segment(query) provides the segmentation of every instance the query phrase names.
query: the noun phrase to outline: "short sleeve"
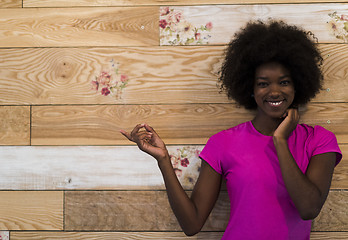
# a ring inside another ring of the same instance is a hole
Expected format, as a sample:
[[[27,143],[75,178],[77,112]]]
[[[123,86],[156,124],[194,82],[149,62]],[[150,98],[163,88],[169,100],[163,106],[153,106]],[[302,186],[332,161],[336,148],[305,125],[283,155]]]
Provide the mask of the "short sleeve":
[[[312,156],[324,153],[331,152],[335,152],[336,154],[336,165],[340,162],[342,158],[342,154],[337,142],[336,136],[331,132],[320,126],[315,126],[314,129],[312,144]]]
[[[199,156],[202,160],[206,161],[217,173],[221,174],[223,173],[221,165],[221,156],[220,156],[222,152],[221,149],[222,146],[221,141],[219,137],[220,134],[216,134],[211,137],[201,152]]]

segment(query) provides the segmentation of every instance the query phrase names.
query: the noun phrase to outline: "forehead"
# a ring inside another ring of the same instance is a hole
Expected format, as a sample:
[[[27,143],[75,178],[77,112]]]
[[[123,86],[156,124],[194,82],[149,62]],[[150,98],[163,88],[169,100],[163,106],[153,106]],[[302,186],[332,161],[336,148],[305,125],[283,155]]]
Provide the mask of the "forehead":
[[[256,68],[255,73],[255,77],[264,76],[282,76],[289,75],[290,73],[288,69],[283,65],[277,62],[268,62],[270,63],[266,63],[262,64]]]

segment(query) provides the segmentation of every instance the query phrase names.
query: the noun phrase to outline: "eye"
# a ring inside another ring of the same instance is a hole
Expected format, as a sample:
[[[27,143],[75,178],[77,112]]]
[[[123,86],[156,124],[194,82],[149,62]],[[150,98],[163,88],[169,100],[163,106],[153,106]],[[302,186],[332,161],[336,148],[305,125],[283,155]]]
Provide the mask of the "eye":
[[[280,83],[280,85],[287,86],[291,84],[291,81],[289,80],[282,80]]]
[[[260,81],[262,82],[257,82],[257,86],[261,88],[267,87],[269,85],[268,82]]]

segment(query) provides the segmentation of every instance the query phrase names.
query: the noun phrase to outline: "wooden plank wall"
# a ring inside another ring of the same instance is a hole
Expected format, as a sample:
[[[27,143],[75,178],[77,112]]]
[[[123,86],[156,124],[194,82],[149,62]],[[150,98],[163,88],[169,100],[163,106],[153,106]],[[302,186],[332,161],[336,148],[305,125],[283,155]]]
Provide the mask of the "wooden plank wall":
[[[215,85],[225,46],[238,28],[251,19],[279,18],[291,23],[298,24],[313,32],[318,38],[318,45],[323,54],[325,82],[323,91],[302,111],[301,121],[314,125],[319,124],[335,133],[344,155],[343,161],[336,168],[328,200],[312,227],[312,239],[348,239],[348,166],[346,157],[348,153],[348,4],[343,0],[262,0],[178,0],[172,1],[150,0],[2,0],[0,6],[0,144],[0,239],[185,239],[170,209],[164,189],[163,182],[155,161],[124,139],[118,131],[123,128],[129,130],[137,123],[146,122],[154,126],[168,145],[179,180],[190,194],[200,168],[200,162],[197,155],[211,134],[250,119],[254,115],[230,102]],[[191,239],[219,239],[228,221],[229,203],[226,191],[222,190],[218,201],[202,232]],[[171,31],[164,29],[168,10],[180,18],[179,23],[173,23]],[[186,158],[190,161],[184,167],[179,163]],[[189,31],[181,31],[187,26]]]

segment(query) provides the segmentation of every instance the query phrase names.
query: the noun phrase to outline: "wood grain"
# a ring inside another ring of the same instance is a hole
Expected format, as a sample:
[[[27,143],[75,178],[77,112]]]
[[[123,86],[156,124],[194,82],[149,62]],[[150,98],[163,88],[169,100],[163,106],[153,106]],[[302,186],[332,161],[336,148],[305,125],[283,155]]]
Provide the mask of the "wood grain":
[[[136,48],[132,47],[122,48],[46,48],[0,49],[0,104],[28,104],[32,105],[43,104],[160,104],[207,103],[229,103],[225,93],[220,93],[217,85],[218,71],[222,61],[224,46],[205,46],[193,47],[150,47]],[[312,102],[348,102],[348,82],[344,80],[348,78],[348,48],[343,44],[320,44],[319,47],[325,59],[323,66],[325,80],[323,90]],[[101,71],[108,71],[112,73],[110,60],[119,63],[119,72],[128,75],[130,80],[127,86],[123,91],[119,98],[112,96],[103,96],[92,89],[91,82],[100,75]]]
[[[30,145],[30,106],[0,106],[0,145]]]
[[[148,155],[142,152],[135,146],[118,146],[114,147],[90,146],[63,147],[59,146],[49,147],[0,147],[0,157],[2,165],[0,169],[0,190],[7,190],[123,190],[165,190],[163,180],[155,160]],[[169,153],[176,158],[181,151],[184,151],[189,161],[188,167],[178,167],[181,171],[178,178],[185,190],[192,190],[199,173],[200,159],[190,152],[203,149],[203,145],[187,146],[176,146],[168,146]],[[344,158],[341,162],[335,169],[331,189],[348,189],[348,180],[347,176],[348,166],[346,156],[348,156],[348,144],[340,145]]]
[[[106,231],[176,231],[180,229],[170,208],[165,192],[159,191],[133,191],[96,191],[70,191],[66,193],[66,206],[65,210],[66,216],[66,230],[79,231],[97,231],[101,230]],[[347,209],[348,191],[331,191],[323,209],[319,217],[314,221],[312,231],[347,231],[348,227]],[[229,201],[227,193],[223,191],[220,195],[219,199],[211,215],[205,225],[202,231],[224,231],[229,215]]]
[[[180,228],[170,208],[165,191],[67,191],[65,195],[65,230],[70,231],[164,231],[179,231]],[[211,231],[223,231],[227,225],[226,217],[229,211],[229,204],[227,192],[222,192],[214,209],[207,221],[203,229]]]
[[[0,191],[0,229],[3,230],[63,230],[63,192],[53,191],[46,192],[42,191],[27,192],[23,191]]]
[[[59,239],[63,240],[65,239],[84,240],[88,240],[92,239],[97,240],[135,240],[139,239],[150,240],[183,240],[181,239],[194,240],[198,239],[200,240],[204,240],[221,239],[223,232],[201,232],[196,235],[191,237],[187,237],[184,233],[180,232],[11,232],[11,240],[20,240],[24,239],[31,240],[50,240]]]
[[[334,240],[332,239],[339,240],[344,240],[348,239],[348,233],[346,232],[312,232],[310,238],[312,240]]]
[[[156,160],[150,156],[142,152],[136,146],[116,147],[108,147],[92,146],[80,147],[0,147],[0,157],[2,166],[0,169],[0,190],[41,190],[74,189],[86,190],[90,189],[135,190],[164,189],[163,179],[158,168]],[[187,167],[178,167],[181,171],[179,180],[185,189],[192,190],[198,176],[201,160],[195,155],[195,151],[202,149],[202,146],[168,146],[169,153],[174,157],[180,156],[180,151],[184,151],[187,156],[189,163]]]
[[[0,47],[45,47],[64,46],[68,47],[79,46],[139,46],[158,45],[158,7],[136,7],[110,8],[61,8],[49,9],[45,8],[11,9],[0,9]]]
[[[219,94],[219,89],[216,85],[217,77],[217,70],[223,50],[222,46],[205,48],[199,47],[180,47],[176,48],[168,47],[116,48],[90,48],[16,49],[0,49],[0,73],[2,77],[0,81],[0,104],[100,104],[129,103],[133,104],[146,103],[191,103],[228,102],[225,94]],[[128,75],[129,82],[120,99],[110,96],[103,96],[92,89],[92,82],[103,70],[113,74],[112,61],[119,62],[119,73]]]
[[[253,113],[248,111],[243,108],[239,108],[232,104],[190,104],[188,105],[135,105],[65,106],[34,106],[32,110],[32,145],[113,145],[117,144],[126,145],[130,143],[119,133],[119,129],[124,129],[130,131],[138,123],[146,122],[154,127],[167,144],[205,144],[208,138],[212,135],[221,130],[226,129],[253,118]],[[308,110],[304,113],[301,121],[311,125],[321,125],[335,133],[338,139],[339,143],[348,143],[347,127],[348,113],[347,104],[341,103],[313,103],[308,106]]]
[[[332,2],[347,2],[344,0],[261,0],[263,1],[257,0],[174,0],[170,1],[164,0],[124,0],[120,1],[104,0],[75,0],[71,1],[65,0],[55,0],[51,1],[35,0],[23,0],[24,7],[61,7],[90,6],[128,6],[137,5],[135,6],[144,5],[204,5],[227,4],[253,4],[276,3],[314,3],[325,2],[323,3]]]
[[[339,190],[337,191],[331,191],[327,199],[326,203],[325,203],[321,212],[314,222],[312,228],[313,231],[348,231],[348,190]]]
[[[1,0],[0,3],[0,8],[22,8],[22,0]]]
[[[221,5],[199,6],[189,6],[175,7],[176,11],[181,11],[183,16],[187,22],[198,28],[206,23],[211,22],[213,27],[209,33],[209,44],[225,44],[229,42],[231,37],[247,22],[251,20],[266,20],[270,18],[283,20],[288,23],[297,25],[313,32],[318,39],[320,43],[336,43],[345,41],[336,38],[331,27],[329,14],[336,12],[339,14],[348,14],[348,5],[343,3],[334,3],[330,4],[320,3],[316,4],[301,4],[300,8],[298,4],[276,4],[254,5]],[[171,43],[166,42],[161,42],[163,46]],[[163,33],[160,38],[165,35]]]

